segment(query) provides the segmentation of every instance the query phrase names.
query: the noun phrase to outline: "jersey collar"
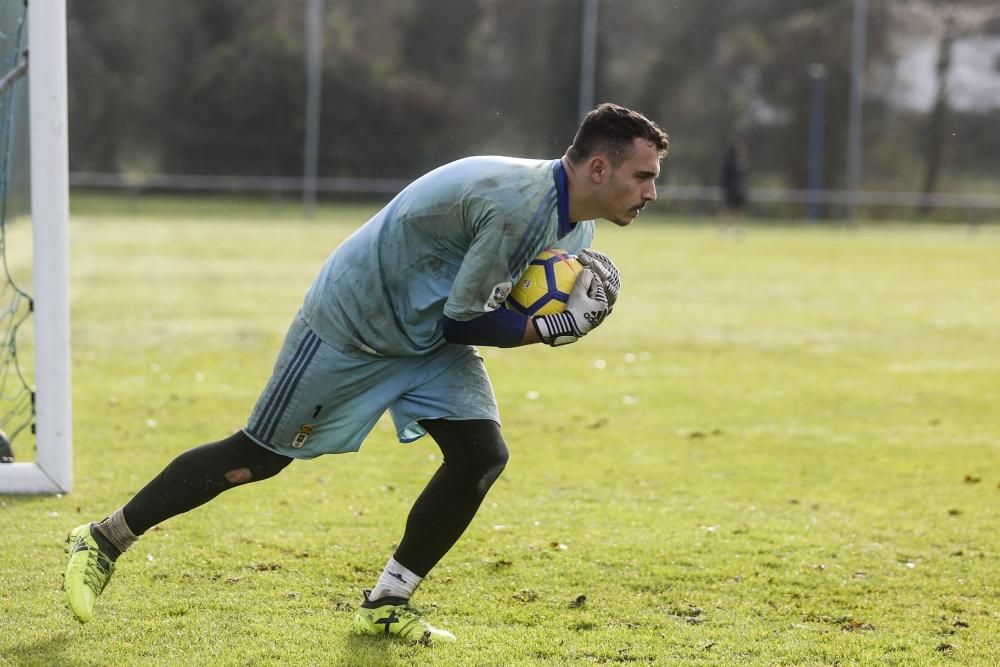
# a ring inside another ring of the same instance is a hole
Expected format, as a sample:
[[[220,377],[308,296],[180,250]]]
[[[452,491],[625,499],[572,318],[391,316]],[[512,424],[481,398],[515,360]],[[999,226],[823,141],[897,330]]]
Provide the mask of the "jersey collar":
[[[558,237],[560,238],[572,231],[574,225],[569,219],[569,208],[568,177],[560,158],[553,162],[552,170],[557,194],[558,226]]]

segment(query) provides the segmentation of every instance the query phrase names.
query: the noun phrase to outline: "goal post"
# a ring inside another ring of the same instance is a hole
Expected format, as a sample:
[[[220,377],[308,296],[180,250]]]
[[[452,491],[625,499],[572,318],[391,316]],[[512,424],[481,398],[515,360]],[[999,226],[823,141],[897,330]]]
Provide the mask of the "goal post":
[[[27,74],[30,157],[30,200],[33,247],[32,272],[34,333],[34,401],[35,461],[0,464],[0,493],[43,494],[67,493],[72,489],[72,435],[70,381],[69,256],[68,237],[69,198],[68,189],[68,119],[67,102],[66,15],[65,0],[30,0],[27,9]]]

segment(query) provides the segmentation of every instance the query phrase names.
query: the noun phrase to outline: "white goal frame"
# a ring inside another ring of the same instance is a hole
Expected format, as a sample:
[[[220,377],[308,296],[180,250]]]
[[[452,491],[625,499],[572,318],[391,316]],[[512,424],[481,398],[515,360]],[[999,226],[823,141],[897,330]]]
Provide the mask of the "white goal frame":
[[[0,464],[0,494],[58,494],[71,492],[73,473],[71,398],[68,219],[69,215],[67,77],[65,0],[31,0],[28,4],[28,68],[31,181],[31,213],[33,236],[33,276],[36,457],[34,462]]]

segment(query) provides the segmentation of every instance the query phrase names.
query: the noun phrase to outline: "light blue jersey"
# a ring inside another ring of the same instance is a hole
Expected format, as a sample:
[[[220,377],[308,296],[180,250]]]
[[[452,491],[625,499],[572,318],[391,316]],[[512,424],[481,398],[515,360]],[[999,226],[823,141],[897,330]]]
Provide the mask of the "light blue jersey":
[[[307,325],[326,343],[338,349],[367,356],[414,356],[430,353],[446,344],[442,332],[442,316],[465,322],[499,307],[532,259],[546,247],[560,247],[574,254],[589,246],[595,233],[593,220],[570,224],[565,172],[559,160],[531,160],[502,157],[470,157],[442,166],[413,182],[331,254],[307,294],[301,313]]]
[[[290,328],[271,376],[243,431],[262,446],[294,458],[310,458],[329,453],[356,451],[379,418],[388,409],[401,442],[410,442],[424,435],[423,419],[501,421],[494,393],[481,356],[473,346],[446,343],[443,333],[442,317],[464,322],[499,308],[531,260],[543,249],[556,246],[575,254],[589,246],[594,234],[594,222],[569,223],[566,177],[561,162],[478,156],[448,164],[415,181],[331,254],[306,296],[303,306]]]

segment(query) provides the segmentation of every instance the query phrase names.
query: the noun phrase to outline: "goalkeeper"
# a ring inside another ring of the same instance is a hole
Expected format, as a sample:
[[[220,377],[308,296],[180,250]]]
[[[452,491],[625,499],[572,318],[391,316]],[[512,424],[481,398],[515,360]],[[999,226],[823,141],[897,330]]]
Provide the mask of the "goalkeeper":
[[[357,450],[382,414],[388,409],[402,443],[430,434],[443,453],[443,462],[411,508],[400,543],[360,605],[353,624],[360,633],[397,635],[412,640],[455,640],[451,632],[432,627],[409,602],[416,588],[464,532],[508,458],[495,397],[483,362],[474,345],[511,347],[540,342],[557,346],[575,342],[601,323],[618,298],[619,273],[608,256],[589,250],[597,217],[626,227],[656,195],[655,182],[669,142],[663,130],[640,114],[615,104],[602,104],[587,114],[565,155],[556,161],[474,156],[445,165],[414,181],[332,253],[311,286],[281,348],[273,372],[244,428],[227,438],[183,452],[122,507],[102,521],[80,525],[70,532],[64,587],[71,610],[82,623],[88,621],[122,554],[153,526],[203,504],[230,488],[273,477],[294,460]],[[539,252],[554,245],[578,255],[584,267],[562,313],[531,318],[502,307],[514,283]]]

